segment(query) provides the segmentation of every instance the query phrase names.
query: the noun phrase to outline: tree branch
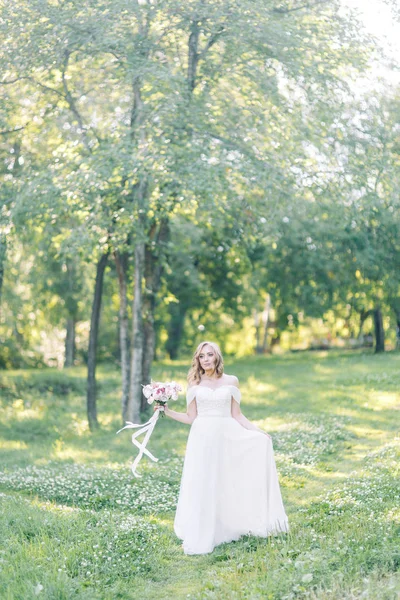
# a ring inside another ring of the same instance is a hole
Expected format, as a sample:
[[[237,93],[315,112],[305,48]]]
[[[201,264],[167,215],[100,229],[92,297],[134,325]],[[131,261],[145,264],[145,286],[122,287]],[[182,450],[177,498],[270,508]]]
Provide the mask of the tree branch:
[[[8,85],[24,80],[30,81],[34,83],[40,87],[58,95],[59,96],[65,99],[64,95],[61,92],[54,88],[48,86],[38,81],[34,78],[30,76],[21,76],[9,81],[2,81],[1,80],[0,85]]]
[[[200,28],[199,27],[200,20],[196,17],[192,22],[188,44],[188,79],[189,91],[192,92],[196,86],[197,70],[199,61],[204,59],[209,49],[217,42],[219,38],[226,30],[224,24],[219,25],[217,31],[210,35],[203,49],[199,51]]]
[[[193,21],[191,27],[188,44],[188,81],[189,91],[192,93],[196,85],[197,66],[199,58],[198,47],[198,43],[200,32],[198,24],[198,21]]]
[[[33,82],[40,87],[46,90],[56,94],[60,97],[64,99],[66,99],[64,94],[56,89],[41,83],[32,77],[27,77],[27,79]]]
[[[66,72],[68,68],[69,60],[71,53],[68,49],[65,53],[64,63],[62,71],[62,79],[64,91],[65,93],[64,97],[68,104],[71,111],[74,115],[78,123],[79,127],[83,134],[83,138],[86,149],[91,153],[91,149],[88,142],[87,135],[88,131],[83,122],[83,120],[78,110],[74,99],[69,89],[66,78]],[[94,132],[95,137],[99,140],[99,136]]]
[[[2,81],[1,80],[0,85],[10,85],[14,83],[24,79],[29,79],[26,77],[18,77],[12,80],[6,81]]]
[[[26,125],[21,127],[20,127],[10,130],[6,130],[0,131],[0,135],[4,136],[8,135],[12,135],[14,133],[25,129]]]
[[[65,94],[65,98],[67,101],[71,110],[75,116],[78,122],[79,128],[86,133],[86,129],[83,123],[82,117],[76,107],[74,99],[68,87],[66,79],[66,73],[68,66],[70,54],[70,51],[66,50],[65,53],[64,63],[62,71],[62,78],[63,86]]]
[[[273,12],[279,14],[286,14],[301,10],[307,8],[314,8],[320,5],[330,2],[330,0],[318,0],[314,2],[309,2],[302,5],[296,7],[290,8],[277,7],[273,8]]]
[[[209,37],[205,46],[198,56],[199,56],[199,60],[203,59],[209,49],[217,42],[219,37],[224,33],[225,29],[226,28],[222,25],[217,29],[219,30]]]

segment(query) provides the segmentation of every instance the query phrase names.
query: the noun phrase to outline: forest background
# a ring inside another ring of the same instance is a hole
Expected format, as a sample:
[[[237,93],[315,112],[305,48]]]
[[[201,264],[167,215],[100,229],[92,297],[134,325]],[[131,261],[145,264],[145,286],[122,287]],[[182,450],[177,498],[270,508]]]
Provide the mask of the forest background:
[[[103,1],[19,0],[1,7],[0,148],[2,181],[0,203],[0,369],[33,367],[87,365],[87,415],[92,429],[98,426],[96,403],[96,363],[114,363],[121,371],[121,410],[123,418],[138,419],[145,406],[140,387],[151,379],[151,366],[155,358],[175,360],[190,353],[201,339],[217,340],[228,357],[317,348],[373,346],[376,353],[397,347],[400,327],[399,97],[398,62],[383,45],[363,28],[360,18],[340,1],[211,1]],[[387,3],[398,21],[398,5]]]

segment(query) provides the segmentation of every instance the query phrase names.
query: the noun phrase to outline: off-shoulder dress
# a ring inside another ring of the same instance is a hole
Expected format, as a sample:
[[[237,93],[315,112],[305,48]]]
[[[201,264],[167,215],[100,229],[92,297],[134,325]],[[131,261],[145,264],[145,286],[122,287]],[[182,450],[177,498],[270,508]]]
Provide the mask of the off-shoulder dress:
[[[183,542],[183,549],[186,554],[203,554],[211,552],[218,544],[236,540],[246,534],[264,537],[289,531],[289,526],[282,500],[271,439],[259,431],[245,429],[231,414],[231,398],[240,404],[241,394],[239,389],[232,385],[222,385],[214,389],[203,385],[196,385],[187,390],[187,404],[196,399],[197,415],[191,426],[188,438],[174,526],[175,533]]]

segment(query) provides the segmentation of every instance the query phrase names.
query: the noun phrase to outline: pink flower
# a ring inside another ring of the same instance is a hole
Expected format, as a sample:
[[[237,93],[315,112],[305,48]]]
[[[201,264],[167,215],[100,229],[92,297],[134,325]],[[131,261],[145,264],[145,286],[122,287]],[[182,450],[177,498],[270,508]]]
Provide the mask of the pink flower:
[[[143,387],[143,393],[146,398],[149,405],[155,401],[160,404],[165,404],[169,400],[177,400],[180,391],[182,391],[182,387],[174,381],[162,383],[162,382],[151,381],[151,383]]]

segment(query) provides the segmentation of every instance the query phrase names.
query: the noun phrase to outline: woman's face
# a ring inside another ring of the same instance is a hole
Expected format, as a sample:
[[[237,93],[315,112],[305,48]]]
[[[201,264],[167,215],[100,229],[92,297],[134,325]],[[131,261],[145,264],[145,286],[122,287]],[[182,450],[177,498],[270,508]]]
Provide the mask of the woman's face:
[[[199,355],[199,359],[200,365],[205,371],[208,371],[214,369],[216,361],[216,357],[215,353],[213,349],[210,345],[206,344],[202,349]]]

